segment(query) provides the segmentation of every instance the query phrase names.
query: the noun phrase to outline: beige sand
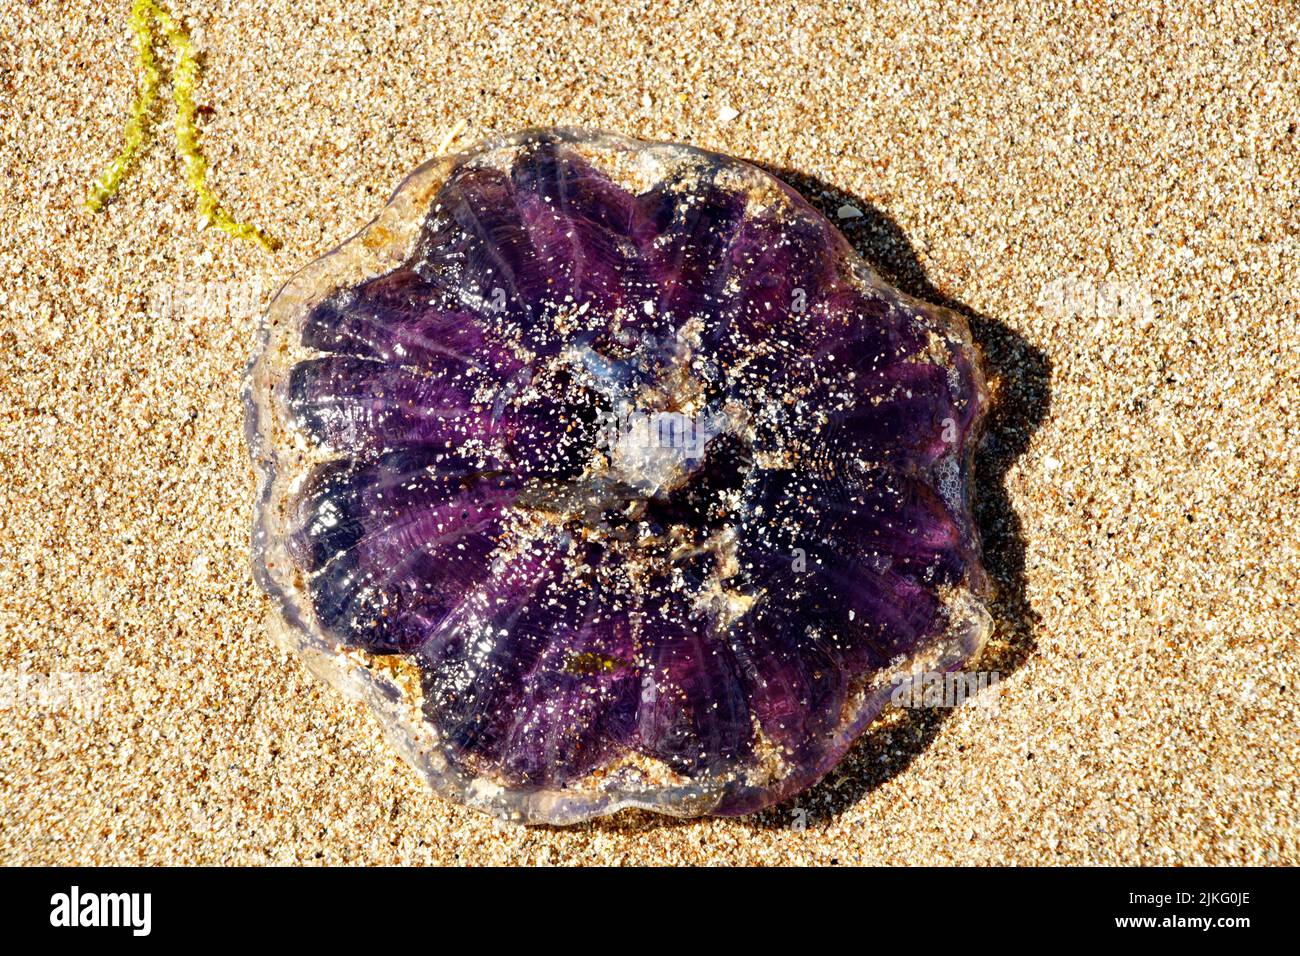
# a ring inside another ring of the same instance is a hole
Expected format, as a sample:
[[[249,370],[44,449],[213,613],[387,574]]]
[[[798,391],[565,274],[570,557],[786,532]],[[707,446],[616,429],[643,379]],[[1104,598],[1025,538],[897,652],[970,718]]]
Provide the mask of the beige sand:
[[[37,0],[0,11],[0,395],[0,862],[849,863],[1300,862],[1297,686],[1300,349],[1300,37],[1291,3],[1121,4],[794,3],[572,3],[452,2],[412,5],[306,0],[175,1],[207,55],[199,98],[214,187],[231,208],[285,241],[275,255],[197,227],[164,122],[141,168],[102,218],[79,211],[86,184],[117,148],[134,80],[124,0],[98,6]],[[878,731],[800,805],[753,820],[678,822],[638,815],[562,831],[503,826],[427,795],[364,711],[316,682],[268,638],[269,603],[250,581],[247,545],[253,477],[242,438],[239,376],[255,342],[256,308],[293,270],[354,232],[461,117],[469,138],[532,124],[573,123],[711,147],[815,178],[833,215],[846,202],[869,214],[844,220],[853,241],[910,289],[959,301],[976,319],[1003,400],[981,482],[992,567],[1001,583],[999,638],[984,665],[1004,675],[980,707],[907,713]]]

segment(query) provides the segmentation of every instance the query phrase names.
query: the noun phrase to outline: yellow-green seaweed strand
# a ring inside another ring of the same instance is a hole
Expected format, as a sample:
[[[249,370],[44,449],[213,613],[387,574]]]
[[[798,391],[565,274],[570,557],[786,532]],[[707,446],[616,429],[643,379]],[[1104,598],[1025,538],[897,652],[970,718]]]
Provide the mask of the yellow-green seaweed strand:
[[[119,186],[125,175],[135,163],[147,140],[150,114],[156,101],[160,77],[153,53],[150,8],[153,0],[135,0],[129,16],[129,23],[136,49],[140,80],[139,92],[131,107],[124,134],[124,147],[95,182],[84,205],[92,213],[100,212]]]
[[[234,220],[218,202],[207,183],[207,162],[200,149],[193,92],[198,82],[199,69],[190,35],[168,12],[153,0],[134,0],[130,15],[130,22],[138,54],[141,79],[140,92],[132,106],[125,133],[124,148],[95,183],[85,205],[92,212],[100,212],[136,160],[145,143],[149,114],[156,100],[159,76],[153,52],[153,24],[160,26],[176,59],[172,74],[172,88],[175,105],[177,147],[184,161],[186,180],[196,194],[201,224],[215,226],[235,238],[255,242],[272,251],[277,244],[254,226]]]

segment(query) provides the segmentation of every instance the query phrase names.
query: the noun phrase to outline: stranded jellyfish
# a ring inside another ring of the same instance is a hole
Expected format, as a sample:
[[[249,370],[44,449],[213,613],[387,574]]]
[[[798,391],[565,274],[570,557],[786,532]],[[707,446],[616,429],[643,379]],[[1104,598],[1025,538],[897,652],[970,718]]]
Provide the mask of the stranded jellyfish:
[[[959,315],[900,293],[880,278],[825,218],[779,180],[747,163],[700,149],[555,128],[494,139],[420,167],[365,230],[294,277],[273,302],[249,381],[249,437],[260,479],[254,538],[256,576],[283,612],[288,638],[318,674],[368,700],[404,755],[439,793],[510,820],[564,824],[634,806],[677,815],[750,813],[798,793],[828,772],[911,674],[958,669],[978,651],[990,628],[978,539],[970,512],[971,451],[987,401],[976,350]]]

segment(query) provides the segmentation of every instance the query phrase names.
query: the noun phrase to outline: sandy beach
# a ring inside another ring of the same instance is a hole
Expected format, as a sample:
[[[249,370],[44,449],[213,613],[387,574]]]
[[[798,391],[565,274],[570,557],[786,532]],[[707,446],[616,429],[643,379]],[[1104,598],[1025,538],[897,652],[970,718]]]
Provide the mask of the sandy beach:
[[[1290,3],[804,3],[584,3],[176,0],[169,8],[191,30],[204,69],[195,95],[211,187],[229,210],[280,241],[274,253],[200,225],[175,147],[167,76],[149,151],[101,216],[81,209],[90,184],[119,149],[137,77],[125,2],[91,5],[35,0],[0,11],[0,755],[0,863],[9,864],[875,864],[1300,863],[1300,608],[1300,130],[1300,32]],[[244,439],[240,386],[266,302],[296,270],[352,235],[462,120],[461,143],[525,127],[568,124],[696,145],[748,159],[783,177],[832,217],[862,254],[906,291],[961,310],[985,354],[995,405],[978,465],[978,518],[994,582],[996,633],[977,667],[998,679],[966,707],[891,711],[820,786],[758,817],[685,821],[632,813],[569,828],[513,827],[429,794],[366,711],[315,679],[271,637],[274,612],[249,573],[254,474]]]

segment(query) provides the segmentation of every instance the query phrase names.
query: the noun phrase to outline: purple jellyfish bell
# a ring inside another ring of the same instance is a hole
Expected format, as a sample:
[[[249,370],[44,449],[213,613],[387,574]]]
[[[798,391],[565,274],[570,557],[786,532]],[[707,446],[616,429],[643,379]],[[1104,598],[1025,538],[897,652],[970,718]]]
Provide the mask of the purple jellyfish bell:
[[[819,781],[914,673],[956,670],[977,654],[991,627],[970,500],[971,452],[987,402],[976,350],[959,315],[898,293],[857,256],[841,234],[791,189],[750,164],[699,149],[554,128],[494,139],[420,167],[366,229],[292,279],[273,302],[249,383],[249,438],[261,482],[254,537],[256,577],[283,611],[288,639],[318,674],[370,701],[401,751],[441,794],[512,821],[570,823],[634,806],[676,815],[753,813]]]

